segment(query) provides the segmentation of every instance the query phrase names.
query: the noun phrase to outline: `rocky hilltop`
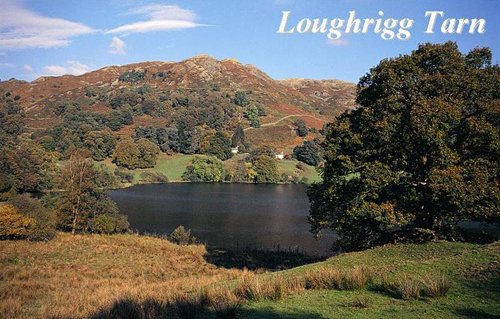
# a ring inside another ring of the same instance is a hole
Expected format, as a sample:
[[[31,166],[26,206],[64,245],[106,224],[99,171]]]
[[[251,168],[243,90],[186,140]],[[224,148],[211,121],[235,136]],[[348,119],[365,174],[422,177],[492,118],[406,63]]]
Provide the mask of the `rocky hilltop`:
[[[105,117],[120,111],[131,111],[133,123],[114,128],[115,134],[133,134],[135,127],[145,125],[164,127],[174,123],[179,117],[192,116],[196,126],[206,125],[211,128],[230,131],[239,123],[249,128],[250,122],[245,115],[250,105],[256,105],[259,109],[261,128],[248,130],[248,136],[257,144],[269,143],[279,146],[290,146],[300,143],[292,133],[291,122],[302,117],[309,127],[320,128],[338,114],[355,107],[355,84],[336,80],[320,80],[298,79],[274,80],[255,66],[242,64],[234,59],[218,60],[207,55],[200,55],[178,62],[147,62],[118,66],[110,66],[78,76],[67,75],[55,77],[42,77],[30,82],[15,80],[0,82],[0,89],[3,95],[8,94],[25,112],[25,120],[28,130],[33,132],[53,128],[65,120],[66,114],[73,106],[81,112],[100,114]],[[207,117],[214,116],[218,118],[215,123],[208,123]]]

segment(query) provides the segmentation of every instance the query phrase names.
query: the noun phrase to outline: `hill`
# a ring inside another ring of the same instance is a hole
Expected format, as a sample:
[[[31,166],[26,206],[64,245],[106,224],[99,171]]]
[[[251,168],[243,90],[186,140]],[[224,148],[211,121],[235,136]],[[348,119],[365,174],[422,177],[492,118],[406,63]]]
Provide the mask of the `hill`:
[[[230,289],[239,285],[250,291],[259,291],[256,286],[278,281],[310,277],[315,274],[321,280],[336,270],[347,274],[360,269],[373,275],[373,283],[357,289],[340,290],[312,287],[306,290],[297,286],[293,290],[273,291],[273,298],[248,297],[239,310],[237,318],[440,318],[497,318],[500,314],[500,246],[498,242],[486,245],[442,242],[432,242],[424,244],[389,245],[366,251],[339,255],[325,261],[278,272],[258,274],[246,270],[228,269],[213,264],[206,258],[207,252],[203,246],[177,246],[162,239],[132,235],[72,235],[60,233],[52,242],[0,241],[0,275],[2,279],[0,286],[0,317],[5,318],[134,318],[159,318],[173,295],[185,292],[194,293],[204,287]],[[452,285],[445,297],[410,299],[406,300],[396,293],[387,290],[388,282],[403,282],[408,290],[439,275],[444,275]],[[185,298],[175,306],[185,310],[192,306]],[[215,318],[209,309],[200,313],[196,318]]]
[[[276,81],[252,65],[244,65],[234,59],[218,60],[206,55],[200,55],[180,62],[149,62],[107,67],[78,76],[67,75],[55,77],[42,77],[30,82],[15,80],[0,82],[1,103],[20,106],[25,112],[25,121],[28,132],[41,132],[51,129],[68,120],[66,115],[77,111],[93,114],[93,120],[112,129],[116,135],[133,135],[135,127],[146,126],[178,128],[185,126],[190,130],[199,130],[201,135],[208,130],[222,130],[232,133],[239,122],[249,128],[248,108],[254,106],[258,109],[262,128],[249,132],[248,138],[255,146],[270,145],[283,148],[302,143],[294,133],[291,123],[301,117],[309,127],[319,129],[336,115],[355,106],[354,101],[356,86],[351,83],[334,80],[323,81],[296,79]]]

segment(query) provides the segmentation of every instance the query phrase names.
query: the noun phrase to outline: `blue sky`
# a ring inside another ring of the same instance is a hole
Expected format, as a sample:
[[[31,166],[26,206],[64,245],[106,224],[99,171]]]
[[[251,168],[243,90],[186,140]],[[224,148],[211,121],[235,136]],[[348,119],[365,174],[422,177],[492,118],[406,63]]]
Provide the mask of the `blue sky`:
[[[474,1],[444,0],[439,1],[407,0],[396,1],[348,0],[317,1],[313,0],[189,1],[135,0],[0,0],[0,79],[5,80],[13,77],[30,81],[42,75],[78,74],[110,65],[118,65],[146,61],[178,61],[200,54],[208,54],[220,59],[233,57],[245,64],[253,64],[274,78],[279,79],[294,77],[320,79],[333,78],[355,82],[381,59],[411,52],[419,43],[428,42],[438,43],[450,40],[457,41],[463,53],[477,46],[488,46],[492,48],[495,62],[499,60],[500,48],[500,2],[493,0]],[[291,11],[287,28],[295,26],[303,18],[347,19],[351,10],[356,10],[356,18],[379,18],[378,11],[384,11],[384,18],[398,19],[409,18],[415,20],[409,40],[382,40],[380,35],[370,31],[366,34],[343,34],[340,41],[328,41],[327,34],[311,33],[277,34],[283,11]],[[424,14],[429,10],[444,11],[444,18],[482,18],[486,20],[485,32],[481,34],[441,34],[440,29],[443,18],[438,18],[435,34],[424,34],[428,21]]]

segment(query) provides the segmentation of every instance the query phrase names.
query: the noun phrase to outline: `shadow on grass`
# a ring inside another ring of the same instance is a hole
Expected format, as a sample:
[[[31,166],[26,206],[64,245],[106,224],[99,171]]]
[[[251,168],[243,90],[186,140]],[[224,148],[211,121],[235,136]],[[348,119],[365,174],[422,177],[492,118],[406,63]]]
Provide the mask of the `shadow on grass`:
[[[500,318],[500,314],[494,314],[488,313],[482,310],[474,309],[466,308],[468,309],[458,309],[453,312],[458,316],[466,317],[467,318],[477,318],[492,319],[496,319]]]
[[[231,269],[232,268],[255,270],[259,269],[271,271],[276,271],[288,269],[303,265],[326,260],[328,257],[319,257],[311,256],[295,251],[284,251],[262,250],[250,248],[231,250],[220,249],[207,247],[208,252],[205,256],[206,261],[220,267]]]
[[[149,300],[139,303],[129,299],[125,299],[114,303],[110,308],[102,309],[86,318],[89,319],[153,319],[174,318],[187,319],[236,318],[246,318],[281,319],[279,318],[290,319],[300,319],[304,318],[313,319],[323,319],[326,318],[316,313],[302,311],[290,312],[283,312],[268,308],[264,309],[246,309],[242,308],[238,309],[236,316],[222,317],[218,317],[214,311],[210,309],[198,309],[188,313],[184,312],[180,315],[173,307],[167,304],[163,304],[153,300]]]

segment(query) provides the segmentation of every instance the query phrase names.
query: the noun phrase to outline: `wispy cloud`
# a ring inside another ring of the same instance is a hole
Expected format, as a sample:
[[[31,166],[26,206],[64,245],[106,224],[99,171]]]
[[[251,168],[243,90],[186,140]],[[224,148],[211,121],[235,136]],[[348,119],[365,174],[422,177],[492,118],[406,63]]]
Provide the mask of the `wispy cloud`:
[[[126,15],[137,15],[141,16],[146,20],[123,25],[106,32],[110,34],[120,34],[143,33],[155,31],[172,31],[193,28],[206,25],[196,23],[197,15],[191,10],[185,9],[177,5],[170,5],[153,4],[134,9],[127,12]]]
[[[30,65],[26,64],[23,66],[23,68],[24,70],[30,72],[34,71],[33,70],[33,69]]]
[[[0,68],[11,68],[15,67],[15,64],[9,63],[0,63]]]
[[[346,39],[328,39],[327,42],[328,44],[336,46],[345,46],[349,45],[350,42]]]
[[[67,62],[68,66],[64,67],[60,65],[49,65],[44,67],[42,72],[46,75],[58,76],[66,74],[76,75],[80,75],[88,72],[92,70],[91,69],[90,67],[77,61],[72,60],[68,60]]]
[[[115,54],[120,54],[124,55],[125,54],[125,50],[124,49],[126,45],[126,43],[118,37],[114,36],[109,46],[111,49],[107,51],[108,53]]]
[[[83,24],[62,19],[43,16],[37,13],[22,7],[20,0],[2,0],[2,7],[0,11],[0,50],[13,50],[34,47],[45,48],[65,46],[71,43],[71,38],[81,35],[92,33],[93,29]]]

